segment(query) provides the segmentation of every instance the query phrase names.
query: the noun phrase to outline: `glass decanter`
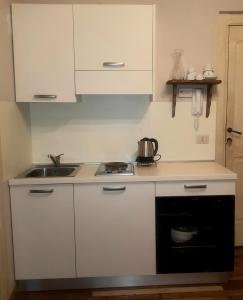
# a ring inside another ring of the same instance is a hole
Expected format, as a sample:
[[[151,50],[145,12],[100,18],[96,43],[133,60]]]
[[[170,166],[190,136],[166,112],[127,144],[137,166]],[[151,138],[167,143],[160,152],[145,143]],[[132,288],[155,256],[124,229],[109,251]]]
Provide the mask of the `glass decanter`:
[[[173,55],[174,61],[174,65],[172,71],[172,79],[177,80],[181,80],[185,79],[185,71],[182,60],[182,56],[184,51],[182,50],[184,49],[175,49]]]

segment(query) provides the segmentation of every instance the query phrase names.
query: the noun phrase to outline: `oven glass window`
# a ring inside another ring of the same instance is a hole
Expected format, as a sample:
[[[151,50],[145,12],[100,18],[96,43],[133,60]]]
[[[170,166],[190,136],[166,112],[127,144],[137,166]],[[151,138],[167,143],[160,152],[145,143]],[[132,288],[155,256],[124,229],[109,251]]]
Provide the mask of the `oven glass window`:
[[[156,245],[157,267],[157,273],[175,273],[198,272],[211,272],[229,271],[233,269],[234,251],[234,196],[199,196],[197,197],[160,197],[156,198]]]

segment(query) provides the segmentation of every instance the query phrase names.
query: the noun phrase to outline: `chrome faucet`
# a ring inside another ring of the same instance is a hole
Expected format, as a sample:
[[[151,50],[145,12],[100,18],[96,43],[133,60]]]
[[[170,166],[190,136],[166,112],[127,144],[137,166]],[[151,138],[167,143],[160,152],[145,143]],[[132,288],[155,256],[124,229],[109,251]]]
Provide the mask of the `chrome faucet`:
[[[60,167],[61,164],[60,159],[63,154],[64,156],[64,153],[58,155],[56,156],[51,155],[53,154],[49,154],[48,156],[52,161],[55,167]]]

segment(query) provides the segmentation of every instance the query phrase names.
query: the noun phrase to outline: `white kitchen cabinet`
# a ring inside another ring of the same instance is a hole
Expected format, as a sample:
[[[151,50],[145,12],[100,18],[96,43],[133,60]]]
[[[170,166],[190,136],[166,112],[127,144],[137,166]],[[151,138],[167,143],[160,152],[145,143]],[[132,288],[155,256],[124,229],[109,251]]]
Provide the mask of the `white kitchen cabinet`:
[[[155,204],[154,183],[144,183],[93,184],[74,184],[75,220],[76,260],[77,272],[78,277],[112,276],[133,275],[150,275],[156,273],[155,266]]]
[[[76,92],[80,94],[152,94],[153,78],[153,50],[154,34],[153,25],[154,20],[153,5],[88,5],[78,4],[73,6],[74,12],[74,36]]]
[[[156,196],[181,196],[202,195],[200,196],[207,195],[235,195],[235,180],[203,180],[199,181],[191,180],[186,181],[180,181],[160,182],[156,182],[155,186],[156,188]]]
[[[74,78],[74,61],[73,38],[73,20],[72,5],[32,4],[12,4],[12,11],[13,36],[14,52],[14,60],[16,93],[16,102],[76,102]]]
[[[17,280],[32,279],[65,278],[71,278],[76,276],[75,265],[74,219],[73,196],[73,184],[64,184],[62,185],[40,185],[18,186],[11,186],[11,193],[12,223],[13,235],[15,270],[15,276]]]

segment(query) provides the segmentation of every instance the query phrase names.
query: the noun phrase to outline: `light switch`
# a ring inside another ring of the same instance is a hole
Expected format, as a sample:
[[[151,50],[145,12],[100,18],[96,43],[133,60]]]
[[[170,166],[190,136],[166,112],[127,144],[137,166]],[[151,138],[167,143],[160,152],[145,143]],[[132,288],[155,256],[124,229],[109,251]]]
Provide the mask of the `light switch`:
[[[209,144],[209,135],[197,135],[196,138],[196,144]]]

